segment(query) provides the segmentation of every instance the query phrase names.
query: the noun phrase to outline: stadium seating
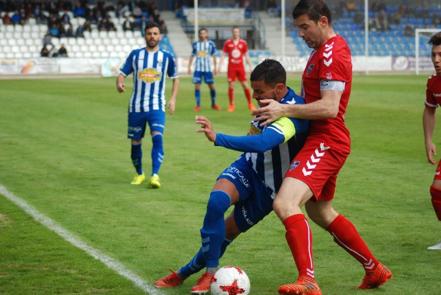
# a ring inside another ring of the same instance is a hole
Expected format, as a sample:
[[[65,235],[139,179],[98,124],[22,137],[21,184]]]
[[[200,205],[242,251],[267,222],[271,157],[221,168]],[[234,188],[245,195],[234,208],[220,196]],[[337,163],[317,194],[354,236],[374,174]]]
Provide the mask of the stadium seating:
[[[402,17],[399,24],[389,24],[389,30],[383,31],[375,31],[371,30],[369,33],[369,55],[374,56],[415,56],[415,40],[414,36],[406,36],[404,32],[407,25],[414,30],[414,28],[434,28],[431,18],[406,17]],[[356,25],[353,20],[354,16],[354,12],[351,13],[345,12],[342,17],[335,20],[333,24],[335,31],[344,37],[348,42],[351,48],[353,56],[360,56],[365,55],[365,39],[364,24]],[[287,25],[292,28],[291,33],[291,37],[301,56],[309,55],[311,51],[297,34],[292,25],[291,21],[287,21]],[[427,43],[427,38],[423,38],[420,42],[420,48],[421,54],[430,55],[430,47]],[[431,14],[441,14],[441,8],[432,7]],[[387,13],[391,14],[398,8],[390,5],[387,9]],[[375,13],[370,13],[370,19],[375,17]],[[437,27],[441,29],[441,25]]]

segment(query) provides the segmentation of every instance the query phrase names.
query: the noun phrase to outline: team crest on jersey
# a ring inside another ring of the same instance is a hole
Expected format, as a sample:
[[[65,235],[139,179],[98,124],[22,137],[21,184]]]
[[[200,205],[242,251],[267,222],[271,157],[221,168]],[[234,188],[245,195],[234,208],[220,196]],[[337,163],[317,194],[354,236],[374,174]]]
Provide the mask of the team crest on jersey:
[[[146,68],[138,73],[138,78],[146,83],[153,83],[160,80],[162,74],[155,69],[153,68]]]
[[[233,58],[239,58],[241,54],[240,50],[236,49],[234,49],[231,54]]]
[[[314,64],[310,64],[307,69],[306,72],[307,74],[311,74],[312,71],[314,67]]]
[[[292,162],[289,168],[289,170],[293,170],[299,166],[300,165],[300,161],[296,161]]]
[[[197,52],[197,56],[201,58],[205,58],[207,55],[206,51],[202,50],[201,50]]]
[[[329,73],[325,73],[327,74],[325,75],[327,80],[332,80],[333,78],[332,73],[331,72],[327,72]]]

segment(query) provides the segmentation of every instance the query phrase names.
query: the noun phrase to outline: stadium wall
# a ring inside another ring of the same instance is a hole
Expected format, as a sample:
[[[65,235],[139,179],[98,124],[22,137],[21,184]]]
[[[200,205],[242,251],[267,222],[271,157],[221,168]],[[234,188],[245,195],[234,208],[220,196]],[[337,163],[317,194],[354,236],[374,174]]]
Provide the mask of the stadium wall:
[[[0,59],[0,75],[8,76],[13,75],[23,76],[34,75],[57,75],[61,74],[90,75],[100,75],[105,77],[118,75],[120,65],[125,61],[119,58],[96,59],[74,58],[58,58],[54,59],[44,58],[35,58],[33,59]],[[415,71],[415,57],[393,57],[389,56],[383,57],[375,57],[353,56],[353,72],[360,72],[368,71],[379,72],[384,72],[399,71],[404,72],[409,71]],[[273,58],[279,61],[284,65],[288,72],[302,72],[307,62],[307,57],[287,57],[273,56]],[[178,70],[180,74],[186,74],[188,65],[188,58],[177,58]],[[420,59],[421,69],[427,71],[433,70],[430,58],[425,57]],[[254,66],[270,56],[261,56],[251,58],[252,62]],[[226,72],[226,62],[221,71]]]

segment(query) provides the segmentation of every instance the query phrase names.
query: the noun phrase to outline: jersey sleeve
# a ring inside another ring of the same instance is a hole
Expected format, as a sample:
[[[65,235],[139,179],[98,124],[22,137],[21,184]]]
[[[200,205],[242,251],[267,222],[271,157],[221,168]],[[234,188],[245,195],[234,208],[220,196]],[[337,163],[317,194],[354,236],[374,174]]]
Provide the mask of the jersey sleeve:
[[[436,108],[438,107],[438,103],[437,102],[435,98],[434,100],[433,92],[431,88],[431,82],[430,84],[431,79],[428,79],[426,87],[426,96],[425,105],[429,107]]]
[[[256,135],[238,136],[233,136],[219,133],[216,135],[215,146],[221,146],[226,148],[243,152],[256,152],[261,153],[270,150],[275,147],[284,142],[285,136],[278,131],[273,128],[265,128],[261,134]]]
[[[121,75],[126,76],[130,75],[133,71],[133,60],[135,57],[135,52],[133,49],[129,55],[126,60],[125,62],[120,69],[120,73]]]
[[[214,42],[211,42],[211,46],[210,55],[213,55],[211,56],[215,55],[217,50],[216,45]]]
[[[347,82],[351,81],[352,73],[352,66],[351,55],[348,47],[341,44],[337,44],[334,42],[330,44],[326,44],[322,53],[321,53],[319,65],[319,80],[327,80]]]
[[[177,69],[175,61],[176,60],[172,57],[174,56],[169,55],[169,59],[167,71],[167,76],[170,78],[177,78]]]
[[[291,138],[296,134],[296,127],[293,120],[290,119],[286,117],[282,117],[275,121],[266,128],[268,129],[272,129],[280,134],[284,136],[284,142],[288,141]]]

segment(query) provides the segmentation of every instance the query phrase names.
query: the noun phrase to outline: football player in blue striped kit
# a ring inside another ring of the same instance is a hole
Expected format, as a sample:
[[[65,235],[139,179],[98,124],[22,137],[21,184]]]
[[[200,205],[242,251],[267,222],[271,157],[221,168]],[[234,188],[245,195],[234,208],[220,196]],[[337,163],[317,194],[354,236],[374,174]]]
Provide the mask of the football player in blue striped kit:
[[[152,140],[152,148],[151,153],[152,169],[150,181],[151,188],[158,188],[161,186],[158,174],[164,158],[163,141],[163,136],[165,125],[165,108],[166,104],[165,91],[165,85],[166,75],[173,80],[172,93],[168,102],[168,107],[170,114],[174,113],[179,84],[177,73],[175,60],[169,52],[159,49],[160,33],[159,26],[155,23],[151,22],[146,25],[145,32],[146,47],[133,50],[129,55],[121,69],[116,81],[117,92],[125,92],[125,78],[129,75],[133,73],[133,89],[130,100],[128,118],[128,138],[131,139],[131,159],[136,171],[136,175],[131,183],[135,185],[141,184],[145,181],[146,177],[142,167],[142,147],[141,142],[146,130],[146,124],[148,123]]]
[[[216,90],[214,84],[214,74],[216,71],[217,64],[215,55],[216,53],[216,46],[214,42],[208,39],[208,30],[205,28],[201,28],[198,33],[199,35],[199,41],[194,42],[192,45],[192,53],[189,60],[188,67],[188,74],[191,74],[191,68],[194,60],[195,61],[194,65],[193,82],[195,86],[195,95],[196,105],[193,109],[198,113],[201,109],[201,95],[200,88],[202,81],[205,81],[210,90],[211,104],[211,108],[218,111],[221,108],[216,103]],[[213,70],[212,67],[211,60],[213,60]]]
[[[243,152],[241,156],[220,174],[210,194],[203,225],[200,231],[202,241],[200,249],[189,262],[178,270],[156,281],[155,286],[159,288],[175,287],[183,283],[186,278],[205,268],[206,270],[191,290],[191,294],[205,294],[209,292],[210,284],[219,263],[220,258],[232,240],[256,224],[272,211],[273,200],[281,185],[285,173],[290,166],[290,161],[302,147],[306,138],[309,127],[308,121],[284,117],[264,128],[255,118],[251,123],[251,127],[247,136],[232,136],[215,132],[210,121],[205,117],[197,116],[196,123],[201,125],[201,130],[214,145]],[[286,86],[286,73],[282,65],[274,60],[265,60],[255,68],[251,74],[251,84],[253,91],[253,96],[259,104],[262,99],[272,99],[283,104],[303,104],[304,100],[292,90]],[[233,211],[224,221],[224,214],[231,205],[235,205]]]

